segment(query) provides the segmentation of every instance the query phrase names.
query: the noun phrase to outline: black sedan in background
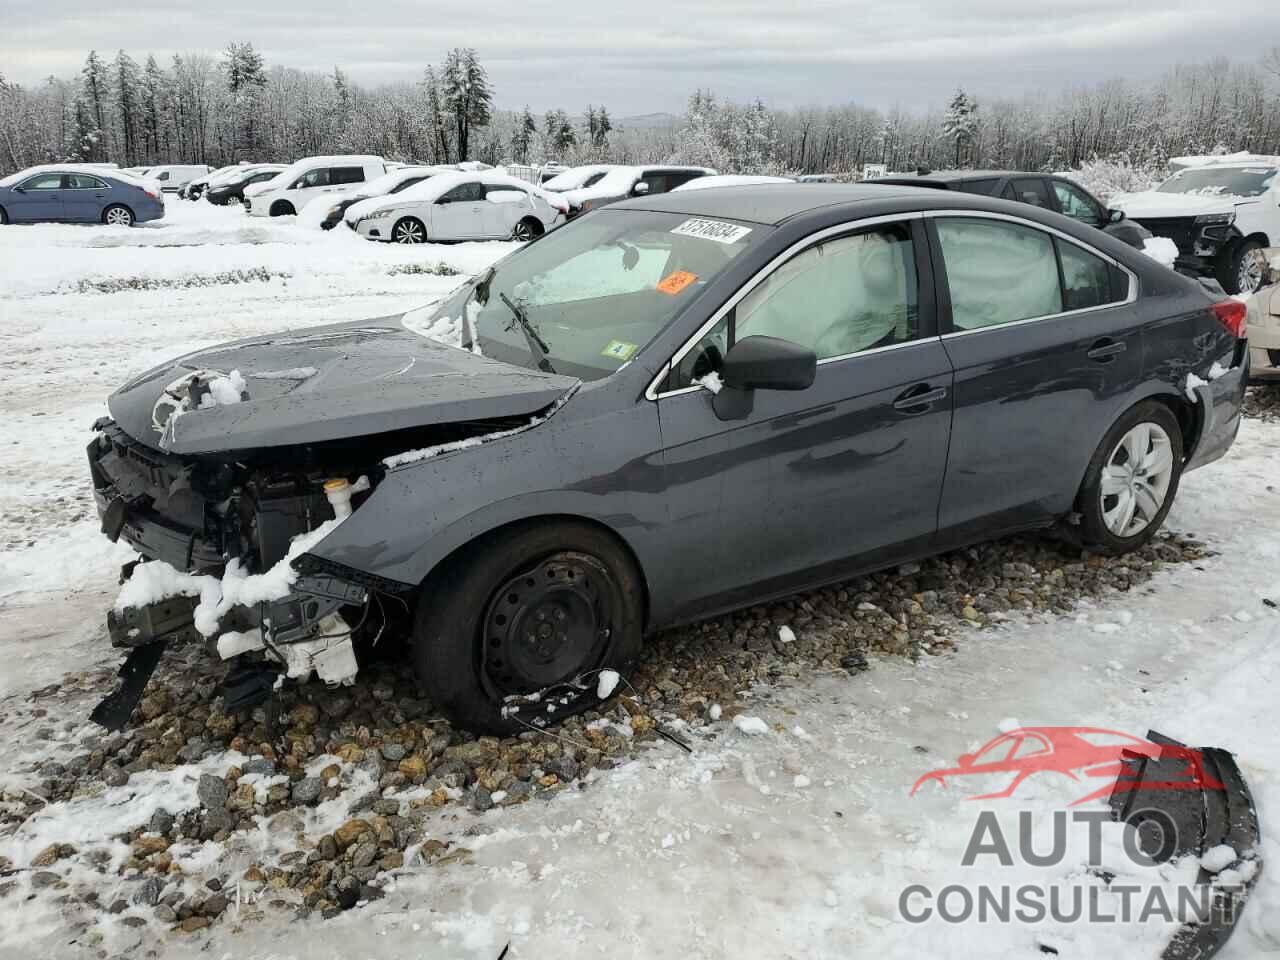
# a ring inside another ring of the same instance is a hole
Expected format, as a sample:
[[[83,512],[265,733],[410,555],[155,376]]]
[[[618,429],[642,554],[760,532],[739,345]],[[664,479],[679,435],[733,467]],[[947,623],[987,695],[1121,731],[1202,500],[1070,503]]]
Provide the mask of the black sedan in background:
[[[1222,299],[1091,226],[1040,207],[974,195],[881,185],[775,184],[663,193],[596,210],[512,253],[428,312],[266,335],[189,354],[135,378],[113,394],[88,455],[104,530],[152,561],[218,577],[234,562],[237,577],[291,564],[296,577],[275,576],[243,606],[211,603],[194,621],[207,639],[234,630],[239,663],[342,683],[359,668],[352,649],[402,625],[413,634],[413,662],[434,703],[463,728],[511,733],[596,706],[600,671],[627,669],[648,632],[1014,531],[1052,527],[1096,552],[1122,553],[1146,544],[1166,518],[1183,473],[1224,455],[1238,430],[1247,364],[1244,304]],[[164,642],[155,629],[186,630],[174,604],[140,588],[137,606],[112,612],[111,635],[122,647]],[[455,346],[413,332],[455,330]],[[207,402],[223,394],[234,379],[238,403]]]
[[[208,201],[218,205],[225,205],[233,203],[244,204],[244,191],[247,186],[272,179],[286,167],[281,165],[260,166],[229,179],[222,179],[207,186],[205,192]]]
[[[867,182],[903,186],[916,186],[957,191],[995,197],[1028,204],[1057,212],[1103,231],[1140,250],[1153,233],[1139,223],[1128,219],[1123,211],[1110,209],[1082,186],[1064,177],[1032,172],[984,170],[922,172],[916,175],[881,178]]]

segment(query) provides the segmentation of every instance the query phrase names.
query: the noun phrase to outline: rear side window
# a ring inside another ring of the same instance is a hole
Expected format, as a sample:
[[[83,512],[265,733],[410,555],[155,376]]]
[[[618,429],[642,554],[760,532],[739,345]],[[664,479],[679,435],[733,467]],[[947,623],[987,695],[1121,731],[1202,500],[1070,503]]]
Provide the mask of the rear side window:
[[[649,194],[655,194],[666,192],[671,189],[668,179],[668,174],[661,172],[650,172],[644,174],[639,180],[649,185]]]
[[[603,171],[594,173],[585,180],[582,185],[583,188],[593,186],[605,176],[607,171]]]
[[[1040,207],[1051,209],[1051,207],[1043,179],[1036,178],[1014,179],[1006,189],[1004,194],[1005,198],[1010,199]]]
[[[946,272],[952,310],[952,326],[959,331],[972,330],[1062,312],[1062,298],[1053,238],[1042,231],[1005,221],[948,217],[935,220]]]
[[[522,195],[527,198],[527,191],[513,185],[503,184],[486,184],[484,187],[486,197],[492,195],[496,195],[501,199],[506,199],[501,195],[517,193]]]
[[[83,174],[69,174],[67,177],[67,187],[73,189],[106,189],[107,185],[101,180],[95,177]]]
[[[1125,300],[1127,296],[1127,276],[1120,286],[1114,282],[1116,273],[1107,262],[1072,243],[1060,240],[1055,240],[1061,262],[1062,271],[1064,310],[1087,309]]]
[[[336,167],[330,169],[330,185],[361,183],[365,181],[365,173],[363,167]]]
[[[964,192],[983,195],[993,195],[1001,182],[1001,178],[985,178],[965,181],[959,184],[959,189]]]
[[[401,192],[409,187],[428,179],[428,175],[423,175],[406,179],[391,189],[390,193],[395,194]]]

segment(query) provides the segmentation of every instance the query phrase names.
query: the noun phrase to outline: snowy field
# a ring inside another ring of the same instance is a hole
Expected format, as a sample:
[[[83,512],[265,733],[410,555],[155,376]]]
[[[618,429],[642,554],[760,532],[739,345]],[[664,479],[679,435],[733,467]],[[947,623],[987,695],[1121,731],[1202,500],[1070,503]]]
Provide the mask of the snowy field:
[[[739,692],[739,716],[691,730],[689,754],[660,739],[625,765],[586,776],[582,788],[482,813],[444,806],[426,822],[427,834],[467,851],[428,866],[412,857],[385,882],[385,898],[327,920],[245,903],[199,934],[178,934],[139,913],[86,915],[54,886],[39,886],[29,861],[51,843],[89,844],[146,824],[157,804],[191,805],[199,772],[224,770],[230,759],[216,757],[45,809],[1,842],[0,957],[130,956],[271,958],[458,957],[548,957],[1002,957],[1156,958],[1173,928],[1165,924],[908,924],[898,914],[898,895],[910,883],[1097,885],[1075,859],[1050,867],[959,866],[978,806],[947,790],[907,794],[919,775],[950,763],[1009,726],[1086,725],[1144,734],[1149,727],[1193,745],[1233,750],[1258,803],[1266,868],[1224,958],[1280,956],[1280,742],[1274,733],[1280,647],[1280,594],[1280,423],[1249,420],[1227,459],[1186,477],[1168,526],[1202,539],[1214,553],[1202,562],[1173,565],[1140,587],[1054,618],[1019,619],[964,634],[955,652],[913,662],[882,656],[856,676],[809,673],[797,680]],[[170,200],[165,221],[132,230],[64,226],[0,227],[0,403],[7,441],[0,469],[0,733],[10,745],[0,766],[0,790],[19,790],[28,780],[16,771],[43,757],[69,758],[85,714],[43,717],[57,732],[41,741],[17,712],[32,690],[114,660],[101,626],[125,552],[100,537],[89,491],[84,449],[109,389],[156,360],[232,337],[405,311],[450,290],[461,277],[407,271],[444,263],[461,274],[477,271],[509,250],[509,243],[399,248],[304,230],[287,221],[250,222],[239,210]],[[242,865],[280,838],[264,826],[261,835],[174,851],[192,872],[221,858]],[[1070,796],[1052,782],[990,805],[1008,822],[1023,808],[1041,829]],[[321,805],[307,825],[332,830],[345,816]],[[78,865],[63,877],[70,883],[104,882]],[[1181,874],[1168,869],[1145,880],[1173,884]],[[113,880],[99,892],[104,904],[119,895]]]

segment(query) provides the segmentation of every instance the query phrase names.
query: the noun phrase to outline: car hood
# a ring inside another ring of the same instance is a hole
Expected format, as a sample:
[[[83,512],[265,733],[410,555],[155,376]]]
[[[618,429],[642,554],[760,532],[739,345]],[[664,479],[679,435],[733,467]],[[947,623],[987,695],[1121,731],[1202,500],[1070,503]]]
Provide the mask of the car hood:
[[[213,454],[320,442],[434,425],[532,415],[554,403],[579,382],[574,378],[526,369],[487,358],[421,336],[405,328],[399,315],[358,322],[330,325],[246,339],[198,351],[153,368],[119,388],[108,400],[109,412],[124,431],[144,444],[179,454]],[[222,383],[203,401],[214,405],[183,410],[182,400],[197,375],[202,382],[221,377]],[[241,391],[239,401],[225,402],[231,384]]]
[[[349,206],[343,215],[347,221],[353,223],[361,217],[366,216],[383,205],[394,206],[394,201],[384,194],[358,200]]]
[[[1138,193],[1118,195],[1112,198],[1109,205],[1114,208],[1123,210],[1129,217],[1140,221],[1144,217],[1191,217],[1235,212],[1236,207],[1256,202],[1252,199],[1227,196],[1214,196],[1195,194],[1182,194],[1148,191]]]

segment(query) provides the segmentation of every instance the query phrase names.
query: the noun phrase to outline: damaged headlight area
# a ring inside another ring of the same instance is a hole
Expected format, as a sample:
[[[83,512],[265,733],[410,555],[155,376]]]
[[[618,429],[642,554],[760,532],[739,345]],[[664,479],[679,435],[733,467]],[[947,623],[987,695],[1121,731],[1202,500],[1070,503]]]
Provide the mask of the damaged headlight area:
[[[201,641],[232,665],[222,693],[229,710],[261,702],[284,677],[304,680],[313,673],[329,684],[351,684],[358,670],[354,642],[379,639],[394,619],[408,617],[409,603],[397,594],[405,587],[334,565],[311,563],[301,570],[295,562],[353,514],[382,476],[383,468],[352,444],[295,448],[239,458],[174,456],[137,442],[108,418],[94,425],[98,433],[88,450],[96,504],[106,537],[128,543],[141,557],[122,569],[120,593],[106,620],[112,645],[133,651],[121,671],[122,685],[93,712],[95,722],[119,730],[128,720],[166,644]]]

